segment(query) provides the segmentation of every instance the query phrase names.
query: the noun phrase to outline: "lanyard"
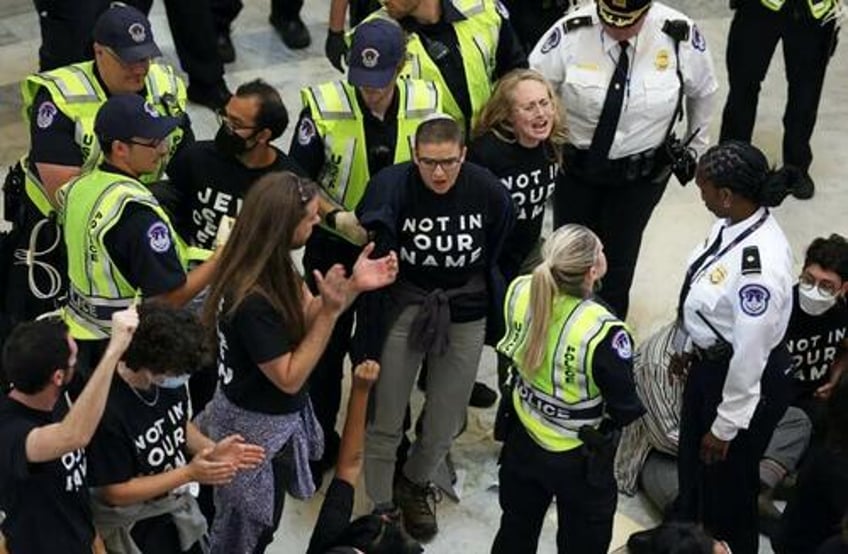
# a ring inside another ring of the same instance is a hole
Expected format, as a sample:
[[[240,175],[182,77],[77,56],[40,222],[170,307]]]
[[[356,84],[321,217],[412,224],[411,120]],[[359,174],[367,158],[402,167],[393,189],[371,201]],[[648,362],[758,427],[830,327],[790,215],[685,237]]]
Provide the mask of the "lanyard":
[[[711,259],[705,263],[700,268],[690,267],[688,273],[692,273],[691,283],[699,277],[713,264],[733,248],[739,244],[751,235],[764,224],[770,213],[767,208],[759,219],[741,233],[732,241]]]

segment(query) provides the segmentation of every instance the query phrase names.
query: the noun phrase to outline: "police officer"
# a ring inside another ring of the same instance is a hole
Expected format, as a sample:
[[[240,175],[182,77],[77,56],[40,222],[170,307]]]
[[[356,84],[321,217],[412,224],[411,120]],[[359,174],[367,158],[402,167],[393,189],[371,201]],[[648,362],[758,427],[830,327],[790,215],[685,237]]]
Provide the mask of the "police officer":
[[[707,145],[707,130],[713,111],[713,99],[718,87],[704,37],[688,17],[662,4],[648,0],[597,0],[557,22],[535,48],[530,57],[531,65],[542,73],[560,93],[567,116],[572,147],[566,149],[563,172],[554,194],[554,227],[567,223],[580,223],[593,229],[604,243],[610,266],[600,294],[620,318],[627,318],[630,288],[644,229],[670,178],[672,156],[666,155],[666,146],[672,144],[672,129],[685,98],[688,126],[685,137],[698,152]],[[689,151],[678,157],[692,162]],[[684,181],[692,177],[679,175]]]
[[[356,27],[353,37],[347,81],[335,81],[302,89],[304,107],[289,152],[309,176],[319,182],[326,196],[341,208],[352,210],[357,207],[371,177],[387,166],[410,160],[412,138],[418,125],[426,116],[440,111],[442,94],[432,82],[399,78],[399,72],[405,60],[404,37],[402,28],[391,19],[374,19]],[[325,434],[325,463],[312,472],[317,476],[334,464],[339,438],[334,428],[341,397],[341,382],[344,357],[349,350],[354,310],[348,310],[340,319],[329,344],[311,377],[314,407]],[[337,232],[340,226],[347,227],[352,214],[337,210],[326,213],[323,208],[324,225],[316,228],[306,245],[304,264],[309,276],[315,269],[324,272],[335,264],[343,263],[349,271],[362,249]]]
[[[168,217],[150,191],[139,179],[141,175],[155,170],[167,154],[169,137],[179,123],[179,119],[159,114],[152,105],[139,95],[119,94],[109,98],[97,113],[94,129],[105,160],[94,170],[70,181],[60,190],[60,211],[68,257],[69,299],[63,310],[63,317],[73,337],[81,342],[81,358],[84,348],[96,353],[97,345],[92,343],[108,337],[111,313],[130,305],[135,298],[155,299],[176,306],[184,305],[208,283],[215,265],[214,257],[186,273],[187,261],[192,254],[175,232]]]
[[[705,242],[693,251],[681,291],[672,368],[677,374],[689,367],[683,397],[678,457],[679,495],[676,516],[684,520],[699,521],[718,539],[728,542],[734,554],[755,554],[758,550],[757,498],[759,486],[759,462],[776,425],[791,400],[788,372],[791,368],[790,357],[782,341],[792,310],[793,262],[789,244],[768,207],[779,205],[792,187],[792,173],[788,170],[772,171],[761,151],[747,143],[730,141],[708,149],[699,162],[696,180],[706,207],[719,218]]]
[[[592,230],[572,223],[557,229],[543,245],[543,262],[529,275],[519,277],[510,285],[505,302],[506,332],[497,349],[511,359],[515,372],[511,396],[514,411],[501,456],[499,499],[503,512],[492,553],[535,553],[545,515],[552,499],[556,498],[559,528],[557,534],[558,553],[605,554],[610,544],[617,494],[613,462],[619,434],[617,430],[642,415],[644,409],[636,393],[632,372],[633,341],[625,325],[592,297],[594,286],[605,274],[607,265],[601,242]]]
[[[168,161],[177,149],[193,139],[190,122],[185,112],[186,94],[184,83],[171,66],[150,61],[161,54],[154,40],[150,24],[144,15],[132,7],[115,5],[102,14],[93,30],[95,60],[31,75],[22,84],[24,110],[30,128],[31,148],[19,165],[24,183],[20,206],[11,209],[6,205],[7,216],[14,219],[15,230],[2,239],[14,252],[14,259],[3,259],[0,271],[6,274],[7,280],[0,296],[0,309],[6,320],[0,327],[12,327],[16,321],[28,320],[57,307],[57,300],[65,290],[65,257],[59,229],[53,221],[56,191],[70,179],[94,167],[101,156],[94,130],[95,113],[111,94],[134,93],[148,100],[158,113],[182,118],[180,125],[173,129],[166,141],[167,154],[157,159],[160,163],[145,170],[144,181],[154,181],[160,177]],[[6,334],[0,328],[0,340]]]
[[[721,140],[736,139],[750,142],[755,122],[759,92],[778,42],[782,40],[788,90],[787,100],[784,114],[783,163],[797,167],[803,172],[803,177],[793,191],[795,198],[808,199],[814,195],[814,183],[808,173],[812,160],[810,141],[817,118],[817,112],[828,62],[835,50],[838,30],[836,23],[837,0],[730,0],[735,9],[728,38],[726,59],[728,72],[729,90],[722,117]]]
[[[574,6],[578,5],[579,0],[535,0],[529,2],[525,0],[504,0],[503,4],[509,12],[511,23],[526,52],[532,51],[536,44],[547,31]]]
[[[39,51],[39,71],[46,71],[74,63],[84,61],[91,58],[91,31],[100,13],[108,6],[109,0],[87,0],[83,2],[52,2],[48,0],[32,0],[38,16],[42,42]]]
[[[300,16],[300,12],[304,4],[304,0],[271,0],[271,12],[269,16],[269,22],[274,28],[285,45],[291,49],[303,49],[308,47],[312,40],[308,30]],[[231,37],[231,25],[241,11],[244,5],[242,0],[211,0],[210,4],[217,35],[218,52],[223,62],[229,63],[235,60],[235,52]]]
[[[512,69],[527,67],[526,55],[508,21],[505,10],[499,10],[496,0],[385,0],[383,8],[367,18],[392,18],[399,22],[408,35],[408,64],[403,71],[413,77],[433,81],[443,93],[444,111],[458,121],[468,136],[476,118],[489,98],[495,81]]]

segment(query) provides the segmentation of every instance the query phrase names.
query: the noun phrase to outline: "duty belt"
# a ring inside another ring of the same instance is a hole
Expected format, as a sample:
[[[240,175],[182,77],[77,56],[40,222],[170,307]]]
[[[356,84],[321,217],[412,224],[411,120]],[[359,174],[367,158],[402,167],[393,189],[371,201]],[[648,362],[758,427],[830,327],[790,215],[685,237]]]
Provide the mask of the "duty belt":
[[[629,181],[652,178],[662,172],[666,168],[659,158],[661,148],[654,148],[621,158],[609,160],[599,166],[592,167],[589,161],[588,150],[577,148],[568,144],[564,149],[564,158],[566,170],[574,171],[577,175],[593,180],[605,181],[609,180],[616,181]]]

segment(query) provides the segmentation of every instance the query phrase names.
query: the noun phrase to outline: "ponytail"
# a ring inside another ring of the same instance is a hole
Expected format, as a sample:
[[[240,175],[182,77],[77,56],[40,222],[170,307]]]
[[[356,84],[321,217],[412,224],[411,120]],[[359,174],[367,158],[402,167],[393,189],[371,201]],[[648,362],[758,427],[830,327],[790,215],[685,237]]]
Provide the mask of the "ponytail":
[[[802,177],[801,171],[797,168],[785,166],[778,170],[770,170],[761,182],[756,200],[761,206],[770,207],[779,206],[786,197],[790,194],[800,181]]]
[[[545,261],[538,265],[532,273],[530,293],[530,325],[527,346],[524,352],[522,362],[523,370],[529,375],[533,375],[541,365],[544,359],[546,351],[548,329],[551,316],[553,299],[559,290],[551,272],[550,265]]]

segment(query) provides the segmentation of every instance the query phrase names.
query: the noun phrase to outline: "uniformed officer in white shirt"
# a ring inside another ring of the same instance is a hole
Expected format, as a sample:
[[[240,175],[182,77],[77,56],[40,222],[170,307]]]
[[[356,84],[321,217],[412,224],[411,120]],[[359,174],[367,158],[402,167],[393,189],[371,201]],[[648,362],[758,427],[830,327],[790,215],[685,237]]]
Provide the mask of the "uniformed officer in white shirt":
[[[777,423],[789,403],[791,394],[788,373],[792,365],[783,340],[792,309],[793,262],[790,247],[781,229],[767,208],[781,204],[799,175],[786,169],[771,171],[765,156],[753,145],[732,140],[709,149],[699,161],[696,180],[706,207],[719,218],[706,241],[692,253],[680,295],[678,330],[672,367],[677,371],[689,369],[682,406],[678,464],[680,492],[675,515],[686,520],[701,521],[709,532],[729,544],[734,554],[756,554],[758,550],[757,498],[759,485],[758,464]]]
[[[708,143],[707,130],[714,111],[717,83],[706,41],[697,26],[682,13],[652,0],[597,0],[560,19],[537,44],[530,57],[530,65],[542,73],[560,94],[566,113],[572,146],[566,150],[564,171],[554,195],[554,227],[568,223],[581,223],[596,232],[604,244],[610,267],[600,296],[624,319],[628,309],[629,291],[644,229],[671,175],[670,159],[664,146],[672,137],[672,126],[685,106],[687,129],[681,142],[693,137],[686,152],[691,174],[694,169],[694,153],[703,151]]]

